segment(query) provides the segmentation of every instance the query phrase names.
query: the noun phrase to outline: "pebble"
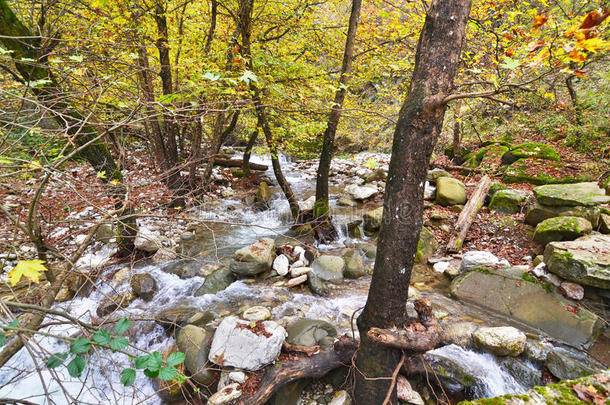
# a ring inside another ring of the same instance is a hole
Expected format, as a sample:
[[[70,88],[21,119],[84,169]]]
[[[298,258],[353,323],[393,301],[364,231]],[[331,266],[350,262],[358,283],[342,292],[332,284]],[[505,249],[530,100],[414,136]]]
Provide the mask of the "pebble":
[[[286,284],[286,286],[290,288],[305,283],[307,280],[307,274],[304,274],[300,276],[295,278],[290,279]]]
[[[290,272],[291,276],[291,277],[295,278],[301,276],[310,272],[314,270],[310,267],[298,267],[296,268],[291,268]]]
[[[266,307],[260,306],[253,306],[243,312],[242,317],[244,319],[253,322],[263,321],[271,318],[271,312]]]
[[[285,255],[281,254],[281,255],[277,256],[274,261],[273,264],[273,268],[280,276],[284,276],[288,274],[289,268],[289,260]]]
[[[234,383],[226,386],[221,390],[212,395],[208,400],[207,405],[219,405],[226,404],[238,398],[242,395],[242,391],[238,390],[240,384]]]

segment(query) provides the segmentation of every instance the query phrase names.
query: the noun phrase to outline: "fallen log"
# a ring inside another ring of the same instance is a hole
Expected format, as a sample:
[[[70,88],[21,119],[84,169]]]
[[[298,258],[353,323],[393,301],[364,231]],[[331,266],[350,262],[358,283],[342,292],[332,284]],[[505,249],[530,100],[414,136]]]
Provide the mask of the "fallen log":
[[[356,350],[358,343],[347,336],[343,336],[335,344],[332,350],[324,351],[310,357],[306,357],[295,360],[285,360],[268,367],[261,382],[259,389],[252,396],[243,396],[237,401],[238,405],[264,405],[273,395],[273,394],[283,386],[294,381],[305,378],[320,378],[329,372],[341,366],[351,364],[351,360]]]
[[[384,329],[373,327],[367,332],[367,337],[378,344],[398,349],[405,350],[410,353],[422,353],[435,348],[445,341],[445,336],[442,329],[436,320],[433,320],[428,327],[420,323],[415,323],[411,324],[405,328]]]
[[[214,164],[219,166],[226,167],[237,167],[241,168],[243,163],[242,159],[233,159],[219,158],[215,158]],[[249,163],[250,170],[265,171],[269,168],[267,167],[269,166],[255,163]]]
[[[455,234],[451,237],[447,245],[446,250],[449,252],[456,252],[460,250],[467,233],[483,203],[491,185],[491,179],[486,175],[481,179],[472,195],[461,212],[454,227]]]

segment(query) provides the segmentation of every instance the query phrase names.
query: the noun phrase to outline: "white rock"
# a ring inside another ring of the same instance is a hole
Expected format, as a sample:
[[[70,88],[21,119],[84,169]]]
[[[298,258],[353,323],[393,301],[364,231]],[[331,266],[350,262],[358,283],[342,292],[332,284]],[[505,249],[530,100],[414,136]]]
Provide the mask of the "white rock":
[[[221,390],[212,395],[208,400],[207,405],[220,405],[229,403],[234,400],[238,398],[242,395],[242,391],[238,390],[240,384],[234,383],[226,386]]]
[[[254,306],[244,311],[242,315],[243,319],[248,321],[255,322],[267,320],[271,318],[271,314],[270,310],[265,307],[261,306]]]
[[[436,195],[436,187],[433,186],[428,182],[425,183],[424,194],[424,200],[434,200]]]
[[[500,259],[502,260],[498,261],[497,265],[504,267],[509,267],[511,266],[510,262],[506,259]]]
[[[294,257],[300,256],[300,255],[305,253],[305,249],[303,247],[299,246],[295,246],[293,249],[293,253]]]
[[[364,200],[373,196],[378,192],[377,186],[372,185],[368,184],[361,186],[356,185],[352,184],[345,188],[345,192],[351,195],[354,199],[359,200]]]
[[[532,274],[533,274],[537,277],[542,277],[546,272],[546,264],[543,262],[540,263],[532,269]]]
[[[523,332],[513,327],[481,327],[473,335],[476,345],[497,355],[504,356],[509,355],[515,357],[521,354],[525,348],[526,336]]]
[[[352,401],[349,395],[346,391],[342,390],[334,394],[333,398],[329,403],[329,405],[350,405]]]
[[[301,211],[313,211],[315,204],[315,196],[312,196],[307,199],[301,202],[299,202],[299,206]]]
[[[469,251],[464,254],[462,260],[460,267],[460,272],[465,272],[469,271],[478,266],[484,265],[482,266],[497,265],[499,260],[496,256],[491,253],[487,251]]]
[[[296,268],[305,267],[305,263],[302,261],[300,260],[298,260],[294,262],[290,267],[292,269]]]
[[[310,272],[314,270],[313,269],[309,267],[296,267],[298,268],[291,267],[290,274],[292,278],[295,278],[301,276]]]
[[[277,256],[274,261],[273,264],[273,268],[280,276],[284,276],[288,274],[289,268],[289,260],[285,255],[281,254],[281,255]]]
[[[449,268],[450,264],[449,262],[438,262],[433,265],[435,272],[439,273],[443,273]]]
[[[413,390],[408,380],[403,376],[399,374],[397,378],[397,384],[396,382],[397,390],[397,395],[399,400],[415,405],[425,405],[424,401],[418,392]]]
[[[135,247],[139,250],[153,253],[160,249],[162,245],[159,234],[152,230],[147,228],[141,227],[138,231],[134,243]]]
[[[290,288],[302,284],[307,281],[308,277],[307,274],[304,274],[300,276],[295,278],[290,279],[287,283],[286,286]]]
[[[236,371],[234,372],[230,372],[228,376],[231,381],[241,384],[246,383],[244,382],[248,379],[245,373],[240,371]]]
[[[263,321],[262,325],[266,333],[258,335],[249,328],[250,323],[231,316],[223,319],[216,331],[214,336],[208,358],[215,364],[253,371],[273,362],[279,355],[284,341],[287,334],[284,328],[274,321]]]

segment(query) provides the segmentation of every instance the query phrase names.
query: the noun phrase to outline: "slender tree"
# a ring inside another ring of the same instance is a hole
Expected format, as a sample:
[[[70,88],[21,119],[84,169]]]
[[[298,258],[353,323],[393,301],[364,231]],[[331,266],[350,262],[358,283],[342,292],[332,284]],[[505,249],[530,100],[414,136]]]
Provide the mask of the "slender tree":
[[[397,404],[396,393],[391,381],[393,373],[400,361],[401,355],[400,351],[375,344],[366,334],[371,327],[385,328],[406,326],[407,320],[405,310],[410,279],[422,223],[424,185],[431,154],[441,129],[446,108],[445,97],[450,93],[457,68],[466,25],[472,0],[433,0],[430,5],[418,44],[415,65],[407,97],[402,106],[395,131],[384,202],[383,216],[374,271],[366,305],[358,320],[361,342],[357,357],[357,365],[355,396],[356,404],[382,404],[392,388],[389,403]]]

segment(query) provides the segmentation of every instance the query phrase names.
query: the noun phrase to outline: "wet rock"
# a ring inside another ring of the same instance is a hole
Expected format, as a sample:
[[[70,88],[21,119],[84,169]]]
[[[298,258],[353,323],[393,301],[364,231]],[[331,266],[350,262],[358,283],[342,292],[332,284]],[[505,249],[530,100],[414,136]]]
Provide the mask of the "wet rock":
[[[343,257],[345,262],[345,267],[343,271],[343,276],[346,278],[355,279],[363,276],[366,274],[364,266],[364,262],[361,254],[358,250],[350,249],[345,253]]]
[[[325,284],[323,280],[318,277],[314,272],[309,272],[307,282],[310,289],[315,295],[322,296],[327,296],[329,293],[328,287]]]
[[[508,214],[514,214],[520,212],[521,206],[526,197],[522,192],[515,190],[509,189],[507,190],[500,190],[494,193],[489,204],[489,208],[491,211]]]
[[[294,278],[291,278],[286,284],[286,285],[289,289],[290,288],[297,286],[306,282],[308,278],[308,274],[304,274]]]
[[[299,319],[289,324],[286,328],[287,334],[287,342],[294,345],[309,346],[314,346],[319,344],[323,338],[329,336],[334,338],[337,334],[337,330],[333,325],[323,320],[305,319]]]
[[[206,325],[216,317],[212,312],[208,311],[202,311],[204,312],[199,312],[189,317],[186,323],[192,325],[201,327]]]
[[[268,268],[271,267],[274,257],[274,243],[273,239],[267,238],[261,238],[255,243],[237,250],[234,254],[233,257],[236,261],[243,262],[267,264]]]
[[[158,314],[157,314],[155,318],[158,324],[169,330],[175,328],[173,327],[180,326],[186,324],[191,317],[201,311],[198,308],[179,305],[162,311]]]
[[[364,237],[364,234],[360,226],[361,225],[363,221],[361,220],[356,220],[351,222],[347,224],[348,233],[348,237],[353,238],[360,239]]]
[[[478,347],[500,356],[510,356],[515,357],[520,355],[524,351],[526,340],[526,335],[521,331],[513,327],[482,327],[475,331],[473,335],[475,343]]]
[[[265,182],[261,182],[257,191],[255,199],[255,206],[260,209],[265,209],[269,208],[270,203],[272,194],[268,184]]]
[[[581,236],[591,233],[592,229],[592,224],[587,220],[583,218],[577,217],[563,216],[559,217],[547,219],[537,225],[533,237],[534,241],[540,244],[545,245],[550,242],[555,241],[560,241],[573,240]]]
[[[584,298],[584,289],[581,285],[571,282],[564,281],[560,285],[559,292],[567,298],[579,301]]]
[[[460,266],[460,272],[467,272],[472,270],[476,267],[481,266],[494,266],[499,263],[499,259],[494,255],[490,252],[486,251],[469,251],[464,254]]]
[[[602,327],[601,321],[594,313],[581,308],[573,308],[573,302],[567,300],[558,294],[549,291],[543,284],[527,281],[521,278],[511,277],[494,273],[495,269],[486,269],[486,271],[472,271],[462,275],[453,280],[450,289],[452,295],[461,300],[476,304],[491,310],[510,317],[541,330],[556,339],[562,340],[575,346],[586,346],[591,344],[598,335]]]
[[[233,317],[226,317],[220,324],[215,333],[208,358],[215,364],[253,371],[257,370],[274,361],[279,356],[286,334],[284,328],[274,321],[265,321],[257,325],[255,329],[250,329],[250,323]]]
[[[263,321],[267,320],[271,318],[271,313],[268,308],[261,306],[254,306],[249,308],[242,313],[242,318],[248,321],[253,322]]]
[[[435,168],[427,172],[427,181],[431,183],[432,184],[436,184],[438,178],[444,177],[453,178],[452,174],[443,169],[437,168]]]
[[[326,281],[330,281],[341,280],[343,277],[343,271],[345,267],[345,263],[344,259],[338,256],[322,255],[313,261],[312,266],[314,273],[321,279]]]
[[[583,363],[566,355],[561,353],[556,350],[553,350],[548,353],[545,363],[545,365],[554,376],[562,380],[573,379],[596,373],[596,371]]]
[[[530,387],[543,384],[541,371],[535,368],[535,367],[520,359],[512,357],[506,357],[499,359],[500,366],[505,370],[520,384],[525,387]]]
[[[585,218],[592,224],[594,228],[597,228],[600,218],[600,209],[597,207],[590,207],[578,206],[572,207],[550,206],[546,206],[536,203],[527,208],[525,216],[525,222],[530,225],[534,226],[547,219],[562,216],[569,216]]]
[[[156,281],[151,275],[147,274],[136,274],[130,279],[130,284],[136,296],[146,301],[151,300],[157,291],[157,286]]]
[[[289,258],[282,254],[278,255],[273,262],[273,266],[271,267],[279,274],[277,275],[283,276],[287,275],[289,270]]]
[[[464,183],[456,179],[447,177],[440,177],[437,181],[436,202],[439,204],[444,206],[465,204],[466,200],[466,195]]]
[[[363,216],[364,225],[364,229],[365,233],[372,233],[376,232],[380,229],[382,221],[383,213],[383,207],[379,207],[375,209],[367,212]]]
[[[234,383],[226,386],[221,390],[215,393],[211,396],[208,399],[207,405],[219,405],[228,404],[242,396],[242,392],[239,388],[239,383]]]
[[[120,309],[125,308],[131,304],[136,298],[132,290],[128,292],[111,297],[105,298],[100,305],[96,308],[96,313],[98,317],[104,317]]]
[[[211,384],[214,378],[214,372],[210,369],[210,365],[208,361],[208,356],[214,332],[192,325],[187,325],[180,329],[177,335],[176,342],[179,350],[185,354],[185,359],[184,364],[186,368],[191,374],[193,379],[198,383],[203,385],[207,385]]]
[[[182,259],[174,261],[165,264],[161,266],[161,270],[167,273],[176,275],[182,279],[188,279],[196,276],[200,276],[201,265],[202,264],[194,260],[189,260]]]
[[[553,348],[552,344],[544,341],[540,341],[531,339],[527,339],[524,354],[525,358],[532,362],[541,363],[545,362],[548,354]]]
[[[480,327],[476,324],[471,322],[459,322],[448,325],[445,329],[445,333],[448,343],[453,343],[463,347],[470,347],[473,343],[473,333]]]
[[[135,248],[139,250],[151,253],[154,253],[162,247],[162,244],[160,236],[158,233],[147,228],[141,227],[136,235],[134,242]]]
[[[347,391],[342,390],[333,394],[332,400],[327,404],[330,405],[351,405],[352,401],[351,398],[347,392]]]
[[[301,211],[306,212],[313,212],[315,204],[315,196],[312,196],[307,199],[301,202],[299,202],[299,207]]]
[[[549,271],[565,279],[585,285],[606,289],[610,289],[610,235],[591,234],[578,239],[574,241],[562,242],[551,242],[546,246],[544,254],[544,261]]]
[[[396,383],[397,395],[398,399],[413,405],[425,405],[425,404],[420,394],[412,388],[407,378],[401,375],[398,375]]]
[[[601,188],[594,182],[584,182],[586,183],[545,185],[543,186],[535,187],[533,191],[539,203],[548,206],[595,206],[601,204],[610,202],[610,196],[605,195],[605,190]]]
[[[123,268],[116,272],[112,277],[112,285],[116,287],[117,286],[118,286],[127,280],[132,270],[128,267],[123,267]]]
[[[434,236],[426,227],[422,227],[420,234],[420,238],[418,242],[416,255],[415,258],[415,263],[422,264],[427,263],[428,259],[433,256],[438,248],[438,242]]]
[[[356,207],[358,204],[359,203],[350,198],[346,197],[340,197],[338,200],[337,205],[342,206],[352,207]]]
[[[236,276],[230,268],[226,267],[221,267],[215,271],[206,278],[204,282],[199,289],[195,292],[194,296],[201,296],[207,294],[214,294],[225,289],[236,280]]]
[[[356,184],[352,184],[345,187],[345,192],[350,195],[353,199],[362,201],[372,197],[378,193],[377,185],[366,184],[362,186],[354,185]]]
[[[177,258],[177,254],[173,250],[163,247],[162,247],[151,257],[151,261],[154,263],[161,263],[171,261],[176,259]]]
[[[109,243],[111,239],[116,237],[115,230],[114,232],[114,227],[110,224],[105,223],[100,225],[96,231],[96,240],[101,242],[105,244]]]

